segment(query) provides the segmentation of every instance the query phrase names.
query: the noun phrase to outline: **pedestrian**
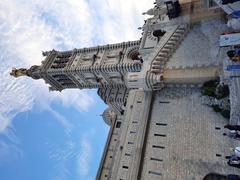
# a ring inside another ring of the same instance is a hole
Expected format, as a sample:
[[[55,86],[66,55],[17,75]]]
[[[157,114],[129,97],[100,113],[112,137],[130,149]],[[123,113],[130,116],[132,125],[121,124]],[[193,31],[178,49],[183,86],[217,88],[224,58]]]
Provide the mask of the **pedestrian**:
[[[236,155],[234,154],[230,156],[225,157],[228,159],[227,165],[228,164],[230,166],[238,168],[240,168],[240,166],[239,157]]]
[[[223,133],[223,136],[227,136],[234,139],[240,140],[240,134],[235,130],[231,130],[227,133]]]
[[[240,180],[240,176],[233,174],[228,174],[226,178],[226,180]]]
[[[232,125],[228,124],[223,127],[226,128],[230,130],[233,130],[240,131],[240,125]]]
[[[235,62],[240,61],[240,56],[239,51],[240,53],[239,49],[234,49],[236,50],[231,50],[227,52],[228,57],[233,61]]]
[[[234,150],[234,154],[239,158],[240,158],[240,147],[236,147],[232,150]]]

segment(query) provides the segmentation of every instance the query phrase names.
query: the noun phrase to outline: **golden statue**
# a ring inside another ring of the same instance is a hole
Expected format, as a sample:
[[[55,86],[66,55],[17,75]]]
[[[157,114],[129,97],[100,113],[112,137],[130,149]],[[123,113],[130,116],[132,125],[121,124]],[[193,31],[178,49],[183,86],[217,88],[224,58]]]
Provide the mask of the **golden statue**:
[[[27,76],[27,69],[23,68],[17,69],[15,68],[14,67],[10,73],[10,75],[11,75],[17,78],[18,77],[23,76]]]

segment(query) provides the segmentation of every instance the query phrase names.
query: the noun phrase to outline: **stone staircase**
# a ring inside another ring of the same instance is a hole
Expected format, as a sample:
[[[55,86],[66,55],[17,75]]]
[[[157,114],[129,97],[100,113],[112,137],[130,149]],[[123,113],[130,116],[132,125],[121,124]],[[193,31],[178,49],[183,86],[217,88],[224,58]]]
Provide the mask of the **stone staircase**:
[[[188,33],[189,27],[187,24],[183,24],[185,25],[180,25],[176,26],[174,30],[166,33],[162,38],[157,46],[153,55],[150,69],[151,73],[158,74],[162,74],[166,63],[175,51],[186,35]]]

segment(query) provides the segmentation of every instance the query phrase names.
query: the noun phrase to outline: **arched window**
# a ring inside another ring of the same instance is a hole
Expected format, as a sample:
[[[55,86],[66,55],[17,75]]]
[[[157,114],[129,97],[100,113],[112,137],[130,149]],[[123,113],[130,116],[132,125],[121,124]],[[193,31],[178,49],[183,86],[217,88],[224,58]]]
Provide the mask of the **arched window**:
[[[160,29],[158,30],[153,31],[153,33],[152,33],[154,37],[157,37],[158,41],[159,41],[162,36],[167,32],[165,31]]]
[[[140,56],[139,52],[136,50],[135,50],[129,53],[129,55],[130,59],[135,60],[139,60],[139,56]]]

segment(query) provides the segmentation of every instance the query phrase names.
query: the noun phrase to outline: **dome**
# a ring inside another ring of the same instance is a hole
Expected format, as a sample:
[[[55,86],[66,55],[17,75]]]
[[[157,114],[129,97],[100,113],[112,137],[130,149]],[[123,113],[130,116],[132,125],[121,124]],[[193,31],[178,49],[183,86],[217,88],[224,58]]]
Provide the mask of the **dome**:
[[[104,122],[110,126],[115,119],[116,119],[116,115],[114,111],[110,108],[108,108],[105,110],[104,111],[102,115]]]

